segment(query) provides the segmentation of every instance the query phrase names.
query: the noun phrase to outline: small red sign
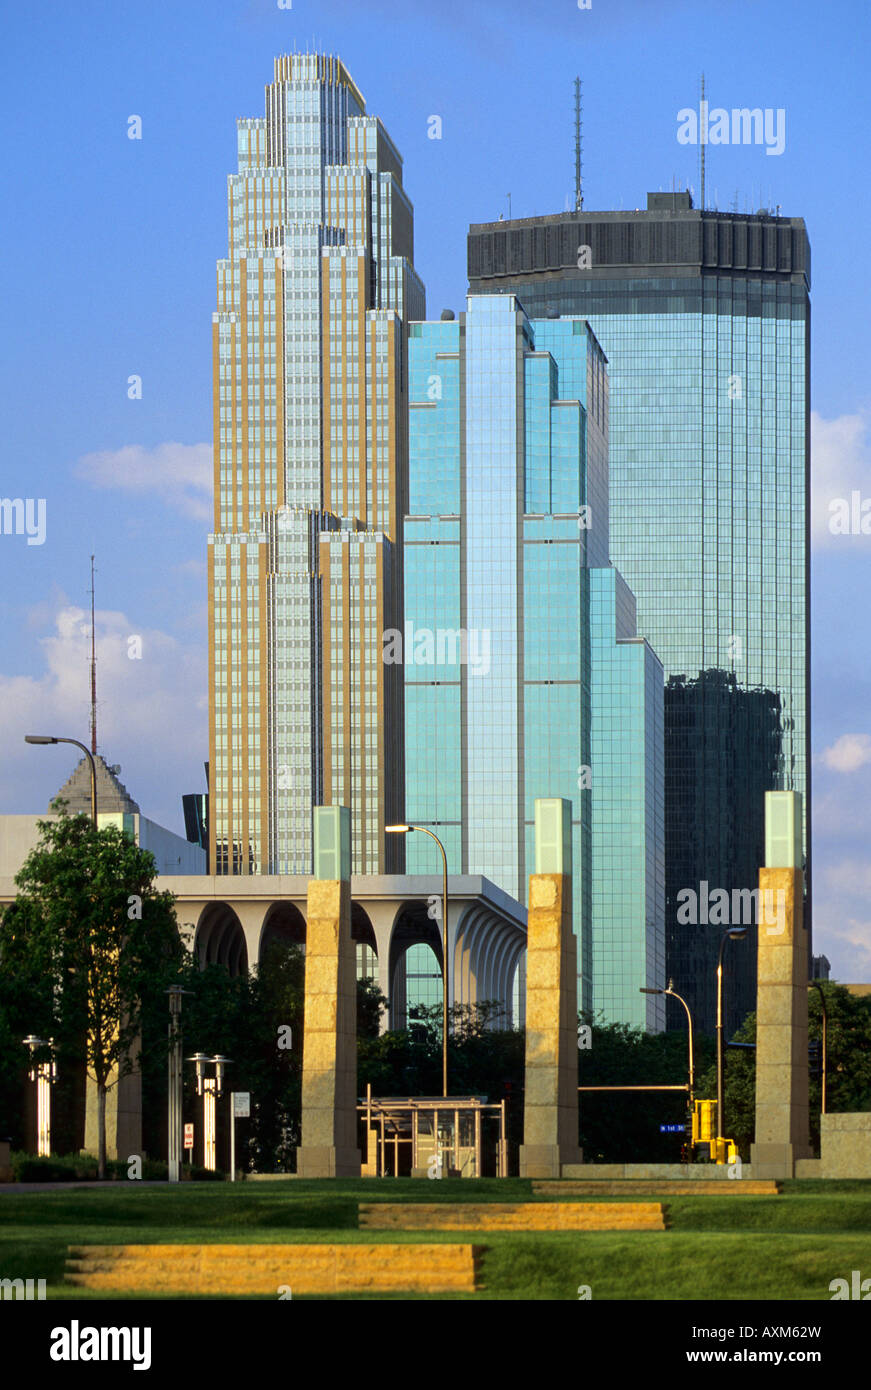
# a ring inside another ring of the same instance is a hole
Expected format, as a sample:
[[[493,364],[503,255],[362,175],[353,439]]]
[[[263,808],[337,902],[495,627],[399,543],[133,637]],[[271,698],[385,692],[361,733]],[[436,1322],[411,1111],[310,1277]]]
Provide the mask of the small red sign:
[[[184,1149],[193,1149],[194,1145],[194,1123],[186,1123],[184,1126]]]

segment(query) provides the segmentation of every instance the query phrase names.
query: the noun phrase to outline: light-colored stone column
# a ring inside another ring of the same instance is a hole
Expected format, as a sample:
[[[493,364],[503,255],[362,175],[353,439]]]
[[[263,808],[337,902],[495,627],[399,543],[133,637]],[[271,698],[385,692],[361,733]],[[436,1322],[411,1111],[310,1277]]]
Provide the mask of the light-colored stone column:
[[[563,1164],[580,1164],[583,1155],[578,1145],[577,947],[572,928],[572,889],[571,801],[555,798],[535,801],[535,874],[530,877],[528,917],[524,1141],[519,1153],[520,1176],[530,1178],[560,1178]]]
[[[350,856],[350,811],[343,807],[318,807],[314,809],[314,876],[308,887],[302,1085],[302,1143],[297,1152],[297,1172],[299,1177],[360,1177],[362,1163],[357,1145],[356,1044],[356,953],[351,934]]]
[[[755,1143],[750,1147],[753,1178],[793,1178],[796,1161],[810,1157],[808,1055],[808,940],[803,921],[802,822],[801,795],[793,792],[766,792],[766,862],[759,875]]]

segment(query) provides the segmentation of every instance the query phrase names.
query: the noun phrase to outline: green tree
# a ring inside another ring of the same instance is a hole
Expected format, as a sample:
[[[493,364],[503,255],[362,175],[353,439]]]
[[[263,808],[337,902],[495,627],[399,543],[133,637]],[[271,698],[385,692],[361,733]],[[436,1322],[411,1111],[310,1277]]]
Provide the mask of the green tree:
[[[273,942],[249,974],[231,978],[223,966],[215,964],[202,969],[192,956],[185,962],[180,981],[189,992],[183,1007],[184,1050],[229,1055],[228,1089],[251,1091],[251,1119],[238,1124],[237,1149],[240,1166],[262,1172],[291,1171],[301,1138],[301,1087],[303,1050],[305,955],[302,946]],[[387,1002],[372,979],[357,981],[357,1036],[377,1043],[381,1015]],[[188,1115],[195,1105],[193,1068],[187,1068],[185,1082]]]
[[[827,1110],[832,1113],[871,1110],[871,996],[855,996],[845,986],[826,980],[819,985],[825,997],[828,1017],[827,1046]],[[724,1078],[725,1133],[736,1141],[743,1158],[748,1159],[755,1128],[755,1048],[736,1050],[726,1048]],[[819,990],[813,988],[808,991],[809,1040],[813,1049],[809,1062],[810,1137],[818,1153],[820,1138],[822,1010]],[[756,1045],[756,1013],[750,1013],[730,1040]],[[714,1063],[700,1078],[698,1093],[700,1097],[716,1098],[716,1068]]]
[[[601,1162],[648,1161],[678,1162],[682,1145],[679,1133],[660,1134],[660,1125],[688,1123],[686,1092],[621,1092],[581,1093],[579,1097],[580,1139],[586,1161]],[[586,1086],[685,1085],[688,1072],[688,1047],[686,1029],[665,1033],[653,1033],[622,1023],[604,1024],[593,1015],[581,1014],[578,1022],[590,1026],[589,1047],[578,1047],[578,1084]],[[713,1054],[713,1040],[697,1033],[694,1038],[696,1076],[706,1069]]]
[[[375,979],[368,976],[357,980],[357,1030],[358,1038],[377,1039],[380,1029],[381,1019],[388,1007],[388,1001],[379,988]]]
[[[98,1109],[98,1176],[106,1176],[106,1097],[108,1089],[139,1062],[138,1047],[144,999],[161,991],[177,971],[184,949],[179,936],[172,895],[155,889],[156,866],[153,856],[115,826],[97,830],[86,815],[67,816],[62,802],[53,803],[58,819],[38,822],[40,839],[15,878],[19,892],[0,920],[0,951],[7,988],[23,990],[33,1011],[34,1026],[56,1038],[62,1052],[84,1054],[86,1072],[96,1082]]]

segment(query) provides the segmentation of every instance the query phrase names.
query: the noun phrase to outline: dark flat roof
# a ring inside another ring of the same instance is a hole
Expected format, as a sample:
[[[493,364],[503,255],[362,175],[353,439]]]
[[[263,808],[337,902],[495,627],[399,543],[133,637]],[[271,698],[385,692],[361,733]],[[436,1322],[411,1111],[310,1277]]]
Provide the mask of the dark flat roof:
[[[642,278],[723,274],[755,279],[762,278],[810,287],[810,245],[803,217],[778,217],[764,210],[751,214],[656,206],[650,209],[623,212],[582,210],[521,219],[470,224],[467,245],[470,288],[473,293],[500,280],[522,283],[526,279],[570,272],[574,278]],[[578,269],[578,248],[590,247],[590,269]]]

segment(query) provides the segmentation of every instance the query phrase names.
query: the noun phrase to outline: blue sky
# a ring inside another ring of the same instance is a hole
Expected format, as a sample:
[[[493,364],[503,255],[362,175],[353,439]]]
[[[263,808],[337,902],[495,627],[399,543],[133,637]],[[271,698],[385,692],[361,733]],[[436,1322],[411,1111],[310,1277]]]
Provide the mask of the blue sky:
[[[226,175],[234,169],[236,117],[261,114],[274,54],[312,46],[339,54],[401,150],[416,219],[416,264],[427,286],[429,314],[463,306],[466,225],[508,213],[523,216],[562,210],[573,189],[573,78],[583,78],[585,201],[589,209],[643,207],[649,189],[697,183],[697,149],[677,144],[677,111],[696,103],[702,69],[711,105],[785,109],[786,151],[771,158],[761,146],[708,147],[708,197],[743,211],[766,203],[807,220],[813,255],[814,558],[813,562],[816,941],[840,978],[871,980],[871,855],[867,835],[871,796],[871,622],[867,600],[870,536],[832,536],[826,521],[831,497],[871,496],[868,276],[869,181],[862,164],[869,15],[864,0],[697,3],[681,0],[593,0],[589,10],[563,0],[543,4],[300,0],[281,10],[276,0],[165,0],[139,5],[48,2],[7,12],[4,27],[5,215],[3,221],[2,496],[46,498],[46,543],[0,534],[0,700],[7,728],[0,768],[0,811],[41,811],[71,769],[69,750],[24,748],[23,733],[37,726],[87,738],[87,642],[82,630],[91,551],[97,552],[101,748],[148,815],[180,829],[180,794],[201,787],[207,753],[205,539],[209,527],[210,339],[216,260],[226,248]],[[129,116],[142,117],[142,140],[127,139]],[[442,118],[442,140],[427,138],[428,117]],[[142,378],[142,399],[128,400],[128,377]],[[142,659],[127,659],[131,636],[142,638]]]

